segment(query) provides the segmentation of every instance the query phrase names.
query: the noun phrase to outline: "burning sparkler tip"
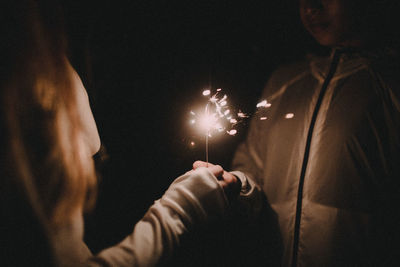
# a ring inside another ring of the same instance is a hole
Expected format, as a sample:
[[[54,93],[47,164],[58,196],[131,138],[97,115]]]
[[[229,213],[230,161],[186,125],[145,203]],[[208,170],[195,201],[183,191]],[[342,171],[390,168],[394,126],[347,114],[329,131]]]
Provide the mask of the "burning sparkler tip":
[[[199,128],[199,129],[206,138],[206,159],[208,159],[208,140],[214,135],[226,133],[227,134],[233,136],[237,134],[238,130],[233,128],[245,118],[250,117],[239,109],[239,113],[234,112],[229,107],[228,101],[228,97],[225,93],[222,97],[220,93],[222,89],[218,88],[215,93],[208,89],[203,89],[205,90],[201,93],[208,98],[207,103],[203,111],[197,112],[192,111],[189,113],[193,116],[191,119],[191,124],[196,124]],[[196,145],[192,140],[189,144],[192,148]]]

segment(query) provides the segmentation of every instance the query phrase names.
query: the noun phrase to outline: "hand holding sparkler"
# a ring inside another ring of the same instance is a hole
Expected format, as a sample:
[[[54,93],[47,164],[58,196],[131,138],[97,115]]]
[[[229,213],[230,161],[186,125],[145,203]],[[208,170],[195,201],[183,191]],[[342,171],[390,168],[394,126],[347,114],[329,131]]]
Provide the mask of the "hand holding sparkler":
[[[240,180],[236,177],[230,173],[225,171],[220,165],[215,165],[207,162],[201,161],[195,161],[193,164],[193,168],[194,170],[200,167],[206,167],[215,175],[218,180],[219,185],[220,184],[224,191],[227,197],[230,202],[237,198],[241,190],[242,185]]]

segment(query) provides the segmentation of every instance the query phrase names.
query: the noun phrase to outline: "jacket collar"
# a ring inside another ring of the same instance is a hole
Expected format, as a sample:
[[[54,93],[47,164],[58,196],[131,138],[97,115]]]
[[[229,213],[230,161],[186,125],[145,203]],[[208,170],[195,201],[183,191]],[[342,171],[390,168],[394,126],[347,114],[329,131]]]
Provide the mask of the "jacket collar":
[[[313,76],[322,82],[326,78],[332,59],[334,53],[338,52],[341,54],[338,66],[335,74],[332,80],[336,80],[344,78],[350,75],[363,69],[368,68],[372,64],[377,63],[390,62],[389,58],[397,57],[397,53],[394,49],[384,48],[372,50],[363,49],[343,48],[333,48],[329,57],[322,57],[311,55],[307,56],[309,61],[310,69]]]

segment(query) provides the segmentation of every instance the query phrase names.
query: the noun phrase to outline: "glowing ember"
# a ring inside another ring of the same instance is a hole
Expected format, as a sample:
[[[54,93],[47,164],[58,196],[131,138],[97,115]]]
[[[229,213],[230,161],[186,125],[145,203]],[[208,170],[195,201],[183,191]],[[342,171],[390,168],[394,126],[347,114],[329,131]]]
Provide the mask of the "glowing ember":
[[[205,96],[210,96],[204,109],[204,112],[199,114],[193,111],[189,113],[196,118],[190,120],[191,124],[197,124],[205,136],[211,137],[214,133],[218,132],[222,132],[226,131],[228,134],[233,135],[237,133],[237,130],[232,127],[238,124],[238,120],[235,115],[228,106],[227,96],[225,93],[222,97],[218,97],[221,91],[220,87],[215,94],[211,96],[211,90],[204,90],[202,94]],[[238,118],[245,118],[250,117],[244,113],[240,111],[236,114]]]
[[[206,96],[210,95],[211,91],[209,90],[204,90],[203,93],[204,96]]]
[[[263,107],[267,108],[271,106],[271,104],[266,101],[268,100],[264,100],[260,102],[255,106],[258,108]]]
[[[245,118],[249,117],[249,116],[242,112],[240,112],[237,114],[239,118]]]
[[[294,114],[292,113],[287,113],[285,116],[286,119],[290,119],[294,117]]]
[[[226,132],[230,135],[236,135],[237,131],[236,129],[232,129],[232,130]]]

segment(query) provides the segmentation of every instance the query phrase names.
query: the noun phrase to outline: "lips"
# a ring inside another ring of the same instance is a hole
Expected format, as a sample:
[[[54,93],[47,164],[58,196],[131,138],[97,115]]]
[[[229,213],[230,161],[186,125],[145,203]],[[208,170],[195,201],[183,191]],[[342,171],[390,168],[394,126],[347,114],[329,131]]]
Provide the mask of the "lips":
[[[309,24],[308,27],[313,33],[318,33],[322,31],[326,30],[326,29],[328,26],[328,24],[324,23],[312,23],[314,24]]]
[[[308,29],[314,33],[316,33],[320,32],[324,30],[328,27],[329,23],[328,23],[319,16],[317,16],[313,15],[315,16],[310,16],[305,18],[306,25]]]

